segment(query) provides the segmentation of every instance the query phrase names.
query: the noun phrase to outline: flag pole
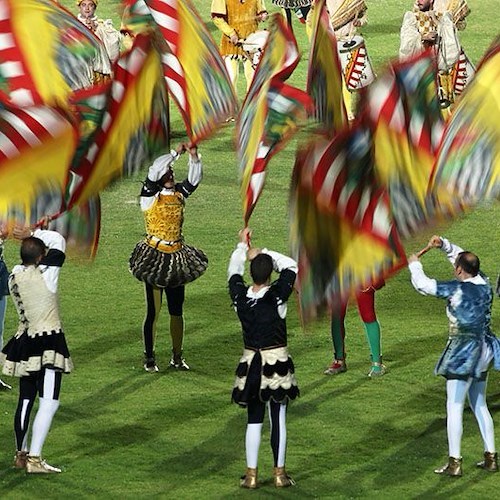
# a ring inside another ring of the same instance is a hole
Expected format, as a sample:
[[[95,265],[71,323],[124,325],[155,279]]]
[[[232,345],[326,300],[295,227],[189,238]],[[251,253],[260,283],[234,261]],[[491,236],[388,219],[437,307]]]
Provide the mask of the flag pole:
[[[416,254],[418,258],[422,257],[425,254],[430,250],[434,247],[433,246],[427,245],[427,246],[423,248],[419,251]]]

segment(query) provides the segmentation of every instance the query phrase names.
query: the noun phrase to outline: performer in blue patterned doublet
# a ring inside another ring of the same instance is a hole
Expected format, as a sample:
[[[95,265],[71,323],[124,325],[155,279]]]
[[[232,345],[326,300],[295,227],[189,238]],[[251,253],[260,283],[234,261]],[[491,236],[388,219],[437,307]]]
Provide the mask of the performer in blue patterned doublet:
[[[439,282],[426,276],[416,254],[408,258],[412,285],[422,294],[447,299],[447,315],[449,319],[449,340],[436,366],[435,373],[446,377],[447,401],[447,429],[449,449],[449,462],[434,472],[453,476],[462,476],[461,440],[464,403],[467,396],[479,426],[484,445],[484,459],[477,466],[491,472],[498,472],[498,458],[495,447],[493,421],[486,402],[487,373],[492,360],[495,369],[500,370],[500,342],[491,331],[490,326],[493,293],[487,278],[479,270],[480,265],[478,257],[473,253],[464,251],[444,238],[433,236],[429,242],[429,247],[439,248],[446,253],[454,268],[455,279],[451,281]]]

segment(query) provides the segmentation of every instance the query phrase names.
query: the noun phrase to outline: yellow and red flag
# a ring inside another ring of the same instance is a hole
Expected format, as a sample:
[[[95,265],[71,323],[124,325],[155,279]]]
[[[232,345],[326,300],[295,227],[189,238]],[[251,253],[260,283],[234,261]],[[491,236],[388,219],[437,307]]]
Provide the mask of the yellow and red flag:
[[[99,121],[93,133],[89,136],[83,149],[84,153],[78,161],[73,163],[71,169],[75,173],[68,188],[66,209],[70,209],[102,191],[110,182],[123,175],[132,173],[140,168],[148,157],[168,147],[168,123],[163,120],[158,125],[156,113],[162,111],[160,103],[165,101],[165,88],[163,82],[163,75],[159,52],[154,48],[150,36],[138,35],[135,40],[132,49],[120,57],[116,66],[114,79],[110,83],[102,113],[98,113]],[[154,147],[148,154],[148,142],[151,133],[161,141],[153,141]],[[166,128],[159,136],[157,126]],[[92,97],[84,94],[85,99]],[[78,100],[78,93],[74,100]]]
[[[435,206],[428,196],[428,188],[435,157],[442,137],[444,126],[437,98],[434,59],[430,53],[424,53],[414,58],[393,64],[373,83],[366,90],[362,97],[361,107],[373,131],[375,172],[379,181],[388,191],[391,201],[391,207],[401,237],[408,237],[423,225],[429,222],[436,214]]]
[[[299,62],[299,53],[295,39],[289,28],[285,25],[280,15],[275,15],[265,48],[244,102],[236,124],[237,151],[241,178],[241,192],[243,207],[244,221],[247,223],[262,191],[265,181],[267,165],[272,156],[278,152],[297,129],[300,120],[305,120],[312,103],[307,93],[285,83]]]
[[[430,190],[437,199],[442,210],[454,213],[460,212],[464,207],[470,207],[482,201],[500,199],[500,124],[498,120],[500,113],[500,37],[489,50],[472,81],[466,88],[447,125],[442,143],[438,153]]]
[[[311,137],[309,144],[302,148],[297,155],[292,181],[290,218],[292,254],[297,258],[299,268],[298,283],[303,319],[309,320],[345,301],[355,291],[374,285],[401,267],[406,262],[405,253],[396,231],[387,193],[374,177],[372,140],[370,129],[358,123],[355,127],[338,134],[331,140],[323,136]]]
[[[32,205],[38,197],[54,194],[60,199],[69,171],[69,167],[77,141],[77,129],[72,120],[65,112],[45,106],[19,107],[4,105],[0,101],[0,218],[4,220],[20,219],[24,221],[31,220]]]
[[[92,75],[90,70],[93,59],[98,52],[100,42],[86,27],[60,5],[49,0],[0,0],[0,88],[7,96],[9,102],[18,106],[31,106],[41,104],[50,105],[63,108],[67,107],[68,97],[73,89],[84,88],[92,85]]]
[[[328,137],[332,137],[338,131],[345,127],[348,123],[347,114],[342,93],[342,72],[337,50],[337,43],[329,23],[329,19],[324,0],[320,0],[315,3],[313,22],[313,34],[309,57],[309,63],[307,81],[307,92],[312,98],[314,102],[313,117],[318,124],[319,130]]]
[[[134,30],[145,26],[144,18],[149,14],[158,27],[166,43],[162,56],[163,69],[169,92],[179,108],[191,141],[196,142],[208,136],[230,117],[234,115],[237,106],[235,94],[226,69],[216,44],[190,0],[123,0],[128,10],[128,19]],[[139,20],[136,24],[135,19]]]

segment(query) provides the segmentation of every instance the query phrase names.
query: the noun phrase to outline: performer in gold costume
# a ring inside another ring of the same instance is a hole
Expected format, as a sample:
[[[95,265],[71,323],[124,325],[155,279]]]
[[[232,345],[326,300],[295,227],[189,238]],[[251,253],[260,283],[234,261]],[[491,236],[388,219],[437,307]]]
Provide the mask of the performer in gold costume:
[[[240,61],[243,63],[247,91],[250,86],[255,70],[247,53],[243,50],[242,43],[250,34],[257,31],[259,22],[265,21],[268,16],[265,5],[264,0],[212,0],[211,11],[211,17],[216,27],[222,32],[222,36],[220,46],[220,52],[223,58],[230,77],[234,87],[237,85]]]
[[[181,145],[169,153],[158,157],[150,168],[141,192],[140,205],[144,214],[147,236],[137,244],[130,258],[129,264],[130,270],[137,279],[144,282],[146,303],[146,315],[143,326],[143,333],[145,349],[144,369],[149,372],[157,372],[158,368],[155,358],[155,348],[156,326],[160,311],[164,291],[166,296],[170,319],[170,331],[172,342],[172,357],[170,361],[170,367],[182,370],[190,370],[182,355],[184,331],[183,306],[185,295],[185,285],[201,276],[207,268],[208,260],[206,256],[201,250],[185,244],[182,232],[185,199],[195,191],[202,178],[202,164],[195,145]],[[185,150],[189,151],[189,166],[188,177],[180,183],[176,183],[172,167],[173,163]]]

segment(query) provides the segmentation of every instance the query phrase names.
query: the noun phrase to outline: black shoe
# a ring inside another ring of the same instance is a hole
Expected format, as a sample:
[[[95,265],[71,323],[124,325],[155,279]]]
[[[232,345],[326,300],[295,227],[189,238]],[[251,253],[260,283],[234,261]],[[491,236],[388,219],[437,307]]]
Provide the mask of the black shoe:
[[[145,371],[152,373],[155,373],[159,371],[159,369],[157,365],[156,364],[155,359],[156,358],[152,357],[150,358],[146,358],[144,362],[144,367]]]
[[[186,371],[190,370],[190,368],[187,364],[185,360],[182,356],[176,357],[178,356],[175,356],[171,358],[169,365],[172,368],[182,371]]]

